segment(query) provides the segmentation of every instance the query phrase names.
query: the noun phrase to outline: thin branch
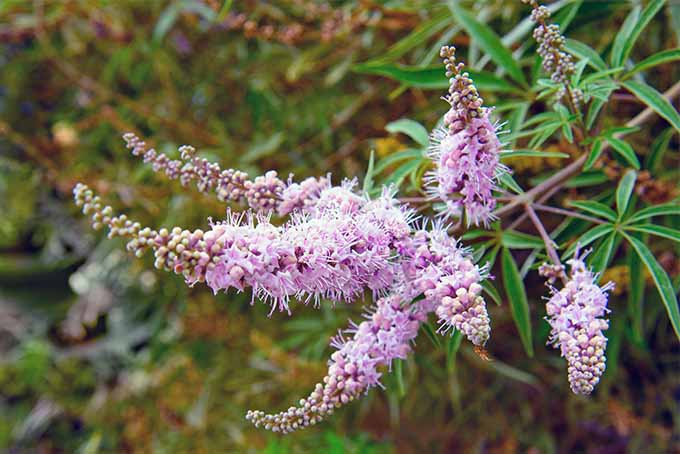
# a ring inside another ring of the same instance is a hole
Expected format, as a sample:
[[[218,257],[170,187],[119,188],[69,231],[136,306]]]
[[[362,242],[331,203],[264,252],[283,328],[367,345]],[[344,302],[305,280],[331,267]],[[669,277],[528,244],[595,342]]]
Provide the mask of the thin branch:
[[[525,204],[524,208],[529,217],[542,238],[546,248],[546,252],[555,266],[560,267],[562,266],[561,261],[557,252],[555,243],[549,235],[535,211],[530,204]],[[562,272],[561,278],[565,281],[565,277]]]
[[[532,203],[537,198],[553,188],[561,186],[570,178],[580,172],[588,157],[588,153],[583,153],[579,158],[538,185],[527,192],[518,195],[511,201],[499,209],[495,210],[494,215],[498,217],[508,214],[523,205]],[[639,126],[655,115],[655,111],[648,107],[624,125],[630,127]],[[680,93],[680,82],[677,82],[663,94],[665,99],[671,100]],[[610,146],[609,141],[603,141],[602,147],[602,151],[606,151]],[[620,138],[624,135],[618,134],[614,138]]]
[[[534,209],[540,211],[549,212],[562,215],[568,217],[572,217],[582,219],[593,223],[600,224],[606,224],[606,222],[600,219],[586,215],[580,213],[575,211],[559,208],[541,204],[536,202],[531,205]]]

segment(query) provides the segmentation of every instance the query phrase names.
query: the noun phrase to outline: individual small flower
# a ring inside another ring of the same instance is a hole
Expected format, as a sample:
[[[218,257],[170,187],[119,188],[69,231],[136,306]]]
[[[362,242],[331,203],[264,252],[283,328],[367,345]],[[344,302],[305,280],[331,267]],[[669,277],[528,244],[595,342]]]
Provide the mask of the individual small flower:
[[[501,174],[507,171],[506,167],[500,164],[500,152],[503,146],[498,138],[496,128],[490,119],[491,109],[482,107],[482,100],[467,73],[462,72],[464,67],[462,63],[455,64],[455,48],[444,46],[441,53],[447,68],[447,75],[452,76],[448,95],[446,99],[452,106],[445,116],[443,126],[432,133],[429,155],[435,164],[435,169],[428,174],[426,178],[431,196],[446,203],[442,214],[448,217],[461,217],[464,213],[468,225],[488,224],[494,219],[493,214],[497,202],[492,193],[497,189],[497,181]]]
[[[296,183],[290,180],[281,193],[281,200],[278,207],[278,214],[284,216],[296,211],[304,212],[309,210],[310,206],[319,198],[321,191],[330,187],[330,177],[324,177],[317,178],[310,177],[298,183]]]
[[[608,293],[615,286],[610,282],[601,287],[596,284],[597,277],[586,266],[583,260],[584,256],[579,257],[577,253],[573,259],[567,262],[571,267],[569,279],[563,288],[559,291],[551,286],[551,296],[546,305],[547,320],[552,328],[549,343],[560,349],[562,356],[566,358],[568,365],[568,378],[572,391],[576,394],[590,395],[604,372],[606,359],[605,354],[607,339],[602,332],[608,328],[608,322],[603,318],[608,311],[607,307]]]
[[[373,387],[379,386],[383,367],[389,368],[394,359],[405,359],[411,350],[411,343],[417,335],[420,325],[426,319],[426,312],[416,303],[409,306],[399,295],[390,295],[377,301],[374,311],[367,313],[364,321],[339,335],[331,343],[338,350],[332,354],[327,374],[308,397],[300,400],[298,405],[276,414],[266,414],[262,411],[248,411],[246,419],[257,425],[276,432],[287,433],[315,424],[334,412],[335,409],[359,397]],[[344,337],[351,334],[349,339]]]

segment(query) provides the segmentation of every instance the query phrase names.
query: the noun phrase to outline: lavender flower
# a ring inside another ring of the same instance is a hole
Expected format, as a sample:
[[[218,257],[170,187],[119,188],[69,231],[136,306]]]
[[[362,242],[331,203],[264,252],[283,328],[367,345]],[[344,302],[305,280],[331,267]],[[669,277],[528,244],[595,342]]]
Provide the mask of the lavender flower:
[[[341,406],[352,401],[371,388],[380,385],[381,366],[390,367],[392,360],[399,358],[404,359],[411,350],[411,343],[416,337],[420,324],[425,320],[426,312],[418,303],[407,305],[399,295],[392,295],[378,300],[374,311],[367,313],[364,321],[343,333],[353,336],[347,340],[341,332],[331,343],[338,350],[332,354],[327,374],[308,397],[300,400],[298,406],[276,414],[266,414],[261,411],[249,411],[246,416],[247,420],[274,432],[288,433],[307,426],[315,424]]]
[[[84,213],[92,215],[93,227],[109,226],[111,235],[131,238],[126,248],[140,257],[148,249],[154,250],[156,267],[184,275],[188,283],[206,282],[215,292],[232,288],[242,292],[247,286],[253,289],[253,297],[272,303],[272,309],[289,311],[289,297],[318,303],[321,298],[336,301],[352,301],[369,288],[376,296],[384,293],[393,282],[398,266],[393,250],[396,243],[410,233],[410,212],[399,205],[389,191],[373,202],[351,192],[352,183],[337,187],[330,187],[322,191],[311,213],[296,213],[288,223],[280,227],[270,224],[268,217],[251,213],[236,215],[228,212],[225,222],[214,223],[209,231],[189,231],[178,228],[155,230],[143,228],[123,215],[114,217],[111,207],[103,207],[99,199],[84,184],[74,188],[74,197]]]
[[[547,319],[552,329],[549,343],[560,349],[562,356],[566,358],[568,365],[568,378],[572,391],[577,394],[590,394],[605,370],[605,353],[607,340],[603,333],[608,327],[608,321],[602,318],[607,312],[607,292],[613,289],[614,285],[611,281],[600,288],[596,283],[597,277],[586,267],[583,256],[579,257],[577,253],[573,259],[567,262],[571,266],[570,279],[560,291],[551,287],[552,295],[546,305]]]
[[[321,191],[330,187],[330,177],[324,177],[316,178],[310,177],[297,184],[290,179],[281,193],[281,201],[278,207],[278,214],[284,216],[296,211],[304,212],[309,210],[319,196]]]
[[[508,170],[500,162],[500,153],[502,146],[490,117],[491,110],[481,107],[482,100],[467,73],[462,72],[464,66],[461,62],[455,65],[455,48],[444,46],[441,53],[446,65],[448,76],[452,76],[449,96],[445,99],[451,104],[451,108],[444,118],[444,127],[434,131],[431,138],[430,155],[435,164],[435,169],[426,176],[431,196],[445,202],[444,215],[454,217],[460,217],[465,213],[468,225],[488,224],[494,218],[492,213],[497,203],[492,192],[497,189],[496,183],[500,175]]]
[[[421,237],[427,237],[427,242],[421,242],[414,255],[412,264],[416,267],[410,274],[414,275],[415,284],[424,294],[426,300],[430,301],[439,319],[441,332],[446,332],[453,328],[460,331],[476,346],[483,346],[490,337],[490,323],[485,302],[481,294],[481,281],[487,277],[487,270],[474,264],[469,250],[461,247],[456,240],[448,236],[443,226],[435,225],[430,232],[422,230],[419,232]]]

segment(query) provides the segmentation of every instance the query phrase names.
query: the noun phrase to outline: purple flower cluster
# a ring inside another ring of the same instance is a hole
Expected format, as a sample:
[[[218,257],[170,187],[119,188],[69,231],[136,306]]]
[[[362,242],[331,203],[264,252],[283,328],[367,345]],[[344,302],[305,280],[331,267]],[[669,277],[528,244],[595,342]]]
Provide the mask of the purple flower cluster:
[[[436,224],[430,231],[421,229],[414,236],[411,248],[408,254],[411,258],[404,265],[404,281],[411,282],[414,289],[405,293],[415,294],[422,292],[439,318],[440,332],[446,332],[452,329],[460,330],[474,345],[483,346],[490,337],[490,321],[484,300],[481,294],[482,288],[480,284],[487,276],[486,269],[475,264],[469,250],[461,247],[456,240],[448,236],[444,228]]]
[[[442,200],[446,204],[442,214],[448,217],[461,217],[465,214],[468,225],[488,224],[493,218],[493,211],[497,203],[492,192],[497,189],[496,183],[499,176],[508,169],[500,164],[500,153],[502,146],[490,117],[491,110],[482,107],[482,100],[467,73],[462,72],[464,67],[462,63],[455,64],[455,47],[443,47],[442,54],[450,81],[449,95],[445,98],[451,106],[444,118],[444,126],[434,131],[431,137],[430,156],[435,164],[435,169],[427,175],[427,181],[430,193],[433,198]]]
[[[446,203],[445,215],[459,217],[465,212],[468,225],[488,224],[494,218],[492,213],[497,204],[492,192],[497,189],[496,182],[499,176],[506,168],[500,164],[500,152],[502,147],[490,118],[488,109],[481,117],[470,120],[465,128],[454,134],[447,129],[438,129],[432,134],[430,150],[430,156],[436,165],[435,169],[427,176],[431,194]]]
[[[289,311],[288,300],[292,297],[305,301],[325,299],[333,301],[352,301],[368,288],[376,295],[383,293],[390,287],[398,270],[398,262],[394,253],[395,245],[410,235],[410,212],[397,203],[391,192],[387,191],[378,199],[371,201],[353,192],[351,182],[338,187],[328,187],[321,191],[307,212],[296,212],[289,222],[279,227],[270,223],[268,217],[249,212],[240,216],[228,213],[226,221],[213,224],[209,231],[190,231],[177,228],[155,230],[144,228],[122,216],[113,216],[111,207],[104,207],[96,196],[84,184],[74,188],[74,198],[85,214],[92,215],[93,227],[109,226],[110,234],[130,238],[127,248],[139,256],[147,249],[153,249],[156,258],[155,267],[184,275],[188,283],[205,282],[216,292],[233,288],[239,291],[252,287],[253,296],[272,303],[272,309]]]
[[[315,424],[341,406],[355,399],[372,387],[379,386],[381,375],[380,367],[390,367],[392,361],[397,358],[404,359],[411,350],[411,343],[417,335],[420,324],[425,320],[427,312],[419,303],[410,304],[398,295],[391,295],[377,300],[374,311],[366,314],[365,320],[344,333],[353,336],[347,340],[341,332],[334,340],[332,344],[338,350],[331,355],[327,374],[308,397],[299,401],[299,405],[277,414],[266,414],[261,411],[248,411],[246,419],[257,425],[272,431],[286,433]]]
[[[561,355],[566,358],[568,365],[568,378],[572,391],[577,394],[590,394],[605,370],[605,353],[607,340],[603,333],[608,327],[608,322],[603,318],[608,311],[607,306],[608,297],[607,292],[614,288],[612,281],[601,287],[596,284],[596,277],[586,266],[582,258],[577,255],[573,259],[567,262],[571,268],[569,279],[561,291],[551,287],[552,295],[546,305],[547,319],[552,329],[549,342],[561,350]]]

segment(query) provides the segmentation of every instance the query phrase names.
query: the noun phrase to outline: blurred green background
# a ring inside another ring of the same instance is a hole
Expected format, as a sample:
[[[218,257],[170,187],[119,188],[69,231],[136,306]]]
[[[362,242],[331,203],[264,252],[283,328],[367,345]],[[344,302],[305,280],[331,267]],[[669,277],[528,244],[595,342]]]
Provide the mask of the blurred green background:
[[[483,67],[485,56],[461,29],[446,3],[427,1],[317,1],[125,0],[4,0],[0,2],[0,451],[11,453],[299,453],[425,453],[678,452],[680,427],[680,352],[655,291],[649,287],[643,340],[610,342],[608,371],[596,394],[588,399],[570,395],[563,359],[544,343],[549,330],[541,303],[545,288],[537,277],[528,277],[536,338],[536,357],[525,356],[506,306],[490,307],[494,330],[488,348],[495,361],[484,362],[465,344],[456,355],[447,355],[447,339],[419,335],[416,354],[403,364],[401,376],[386,375],[385,390],[376,389],[316,427],[283,437],[250,427],[244,419],[246,409],[283,409],[300,399],[324,375],[330,337],[361,313],[361,305],[315,308],[296,305],[293,318],[250,303],[250,294],[213,295],[206,287],[187,288],[180,278],[154,271],[150,257],[138,261],[126,254],[122,243],[91,231],[71,202],[70,191],[77,180],[89,184],[115,207],[152,226],[206,227],[208,216],[221,217],[225,207],[213,199],[164,180],[129,154],[119,136],[133,130],[158,149],[176,157],[177,145],[192,144],[207,158],[255,175],[271,168],[301,178],[333,171],[334,180],[363,175],[372,149],[379,160],[408,147],[408,137],[387,133],[385,125],[404,116],[433,127],[447,106],[440,99],[447,84],[437,58],[440,45],[454,43],[473,67]],[[567,34],[604,50],[626,17],[628,2],[562,2],[557,17],[570,23]],[[678,46],[680,7],[671,2],[646,30],[635,58]],[[521,1],[497,0],[464,4],[501,36],[507,36],[529,13]],[[532,173],[557,167],[558,161],[514,161],[516,179],[524,182]],[[640,106],[623,95],[610,106],[611,122],[639,113]],[[655,68],[651,83],[665,88],[679,79],[677,66]],[[673,278],[680,273],[677,250],[668,249],[658,257]],[[625,302],[627,268],[615,266],[609,272]],[[665,126],[660,120],[638,139],[640,147],[648,146]],[[506,93],[481,86],[487,105],[502,104]],[[568,144],[553,141],[544,146],[570,151]],[[510,47],[534,46],[528,35]],[[627,333],[624,318],[609,333]],[[677,134],[668,143],[677,152]],[[390,179],[390,167],[379,178]],[[612,309],[627,310],[615,301]]]

